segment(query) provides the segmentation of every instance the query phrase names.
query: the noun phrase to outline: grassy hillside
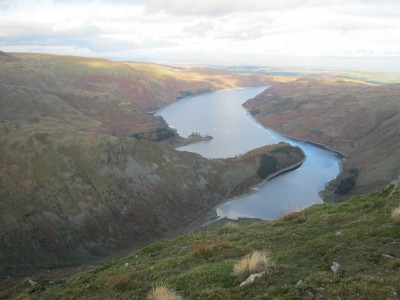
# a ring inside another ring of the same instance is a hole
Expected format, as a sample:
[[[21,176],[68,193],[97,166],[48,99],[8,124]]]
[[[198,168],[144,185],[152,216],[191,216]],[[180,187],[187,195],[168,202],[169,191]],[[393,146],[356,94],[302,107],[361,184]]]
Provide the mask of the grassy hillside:
[[[0,126],[0,216],[0,275],[36,268],[78,264],[103,257],[117,250],[132,246],[137,246],[168,234],[174,234],[178,228],[186,226],[222,201],[247,190],[249,186],[259,183],[266,176],[257,176],[257,170],[262,167],[261,157],[268,157],[276,162],[275,170],[267,170],[270,174],[300,162],[305,157],[300,149],[281,144],[260,150],[258,154],[245,155],[241,158],[209,161],[196,154],[177,151],[165,145],[144,140],[138,140],[56,128],[43,127],[39,125],[1,125]],[[289,147],[290,151],[284,155],[276,151]]]
[[[222,70],[189,67],[179,68],[148,63],[116,62],[102,59],[36,54],[9,54],[0,67],[0,77],[3,88],[1,96],[5,106],[9,109],[0,118],[9,121],[15,117],[19,121],[40,122],[59,121],[63,123],[67,120],[79,118],[85,120],[84,124],[70,124],[85,130],[95,130],[104,133],[122,136],[131,136],[142,132],[148,138],[156,140],[154,133],[158,127],[167,128],[166,124],[158,117],[148,115],[147,112],[159,109],[185,96],[227,88],[234,88],[246,86],[265,85],[278,82],[287,82],[290,78],[248,74],[239,74]],[[10,109],[17,115],[9,114]],[[22,109],[23,105],[30,109]]]
[[[246,103],[245,107],[264,125],[272,128],[282,133],[296,138],[308,140],[325,145],[341,152],[347,156],[344,162],[344,176],[350,176],[349,171],[357,168],[359,172],[354,193],[359,193],[369,192],[383,187],[400,172],[400,109],[400,84],[394,84],[377,86],[354,80],[342,79],[300,79],[290,83],[280,84],[273,87]]]
[[[0,294],[0,299],[55,299],[145,299],[152,288],[161,285],[174,290],[185,299],[368,299],[397,299],[400,292],[400,213],[392,215],[393,210],[400,207],[400,186],[366,196],[356,197],[345,203],[319,205],[302,212],[294,212],[274,222],[262,221],[252,222],[243,220],[238,222],[223,221],[209,228],[173,239],[159,241],[120,259],[114,260],[86,272],[59,279],[51,278],[51,273],[31,278],[38,283],[33,287],[26,278],[18,285]],[[238,277],[234,273],[234,266],[245,256],[255,250],[267,251],[269,259],[257,272],[265,271],[264,276],[253,284],[245,287],[238,287],[248,274]],[[334,262],[340,265],[336,274],[330,269]]]
[[[189,93],[193,94],[223,88],[264,84],[286,79],[255,75],[237,74],[217,69],[177,68],[163,65],[119,62],[89,58],[32,54],[7,54],[0,51],[0,182],[0,275],[36,268],[78,264],[102,258],[116,250],[139,245],[175,232],[188,224],[228,197],[244,191],[251,185],[264,179],[256,174],[260,164],[260,156],[247,156],[237,159],[208,161],[198,155],[176,151],[167,145],[151,142],[164,140],[176,134],[161,117],[150,115],[148,111],[162,107]],[[300,149],[293,148],[292,155],[264,154],[277,160],[276,170],[299,163],[305,157]]]

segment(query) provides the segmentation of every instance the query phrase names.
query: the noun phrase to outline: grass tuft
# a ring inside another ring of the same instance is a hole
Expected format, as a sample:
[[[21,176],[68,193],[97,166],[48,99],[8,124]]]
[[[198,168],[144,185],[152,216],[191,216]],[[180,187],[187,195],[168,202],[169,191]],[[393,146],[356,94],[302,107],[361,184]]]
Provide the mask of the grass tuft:
[[[110,281],[110,287],[114,290],[128,290],[132,285],[132,281],[130,276],[126,274],[120,274],[118,275]]]
[[[396,221],[400,221],[400,206],[399,206],[395,208],[394,208],[391,214],[392,218]]]
[[[148,293],[147,298],[149,300],[182,300],[183,298],[173,290],[165,287],[163,286],[158,286],[154,288]]]
[[[305,215],[302,211],[298,211],[294,210],[295,211],[290,212],[282,217],[281,219],[284,221],[293,221],[297,223],[301,223],[306,221],[307,220]]]
[[[208,257],[212,255],[216,250],[223,250],[228,248],[231,247],[231,243],[225,235],[219,238],[214,242],[203,240],[197,243],[192,249],[190,253],[191,256]]]
[[[250,274],[265,271],[272,265],[271,261],[270,256],[266,251],[260,251],[256,250],[249,254],[244,257],[234,265],[234,275],[240,278],[244,278],[250,275]]]
[[[195,245],[190,254],[193,256],[197,256],[206,257],[211,256],[214,250],[214,245],[203,240]]]

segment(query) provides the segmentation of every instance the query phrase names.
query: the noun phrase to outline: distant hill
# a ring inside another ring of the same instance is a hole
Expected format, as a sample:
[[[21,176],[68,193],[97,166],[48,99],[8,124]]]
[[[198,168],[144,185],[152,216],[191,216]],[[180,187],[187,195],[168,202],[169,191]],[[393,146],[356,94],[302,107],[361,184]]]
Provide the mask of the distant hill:
[[[116,62],[107,60],[90,58],[36,54],[7,54],[0,57],[1,62],[0,73],[2,109],[0,115],[0,120],[28,123],[42,123],[51,125],[55,123],[77,129],[94,131],[121,136],[144,135],[149,139],[158,140],[156,133],[157,128],[168,129],[166,123],[158,117],[146,113],[159,109],[185,96],[222,89],[269,84],[291,80],[287,78],[252,74],[239,74],[218,69],[185,67],[179,68],[147,63]]]
[[[245,103],[245,107],[264,125],[289,136],[322,144],[339,151],[346,155],[343,165],[342,179],[346,179],[351,169],[357,169],[359,174],[352,194],[370,192],[383,187],[400,173],[400,84],[374,85],[355,80],[343,79],[300,79],[289,83],[278,84]]]

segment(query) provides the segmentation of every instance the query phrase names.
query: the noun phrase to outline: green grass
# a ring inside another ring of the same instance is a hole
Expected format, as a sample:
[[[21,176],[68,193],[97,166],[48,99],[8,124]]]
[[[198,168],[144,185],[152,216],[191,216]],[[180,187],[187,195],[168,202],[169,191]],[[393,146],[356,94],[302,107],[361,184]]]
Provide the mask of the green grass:
[[[388,198],[389,190],[365,196],[356,197],[346,203],[321,205],[299,213],[302,217],[284,217],[276,221],[237,222],[238,226],[232,226],[232,221],[223,221],[213,226],[210,230],[189,234],[173,239],[158,241],[123,258],[111,261],[92,271],[57,280],[53,283],[41,282],[40,287],[33,290],[25,280],[12,289],[1,293],[0,298],[31,298],[35,299],[50,298],[96,298],[145,299],[147,294],[153,287],[161,285],[171,288],[186,299],[300,299],[312,294],[325,299],[392,299],[400,290],[398,279],[400,275],[400,224],[390,217],[392,210],[400,204],[400,193]],[[272,265],[267,271],[265,277],[249,287],[239,288],[240,281],[234,276],[233,267],[241,258],[255,250],[269,249]],[[333,262],[339,262],[344,268],[336,275],[329,269]],[[300,279],[304,282],[301,286],[295,286]],[[392,259],[384,256],[391,255]]]

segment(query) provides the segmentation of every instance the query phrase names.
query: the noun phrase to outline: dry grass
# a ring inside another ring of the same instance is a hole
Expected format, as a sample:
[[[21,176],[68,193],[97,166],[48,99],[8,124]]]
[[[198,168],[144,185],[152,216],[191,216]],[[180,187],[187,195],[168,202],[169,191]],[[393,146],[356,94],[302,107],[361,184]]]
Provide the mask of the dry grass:
[[[261,272],[266,270],[272,265],[271,261],[270,256],[266,251],[260,251],[256,250],[249,254],[244,257],[234,265],[234,275],[240,278],[244,278],[253,273]]]
[[[298,223],[301,223],[306,221],[306,217],[302,211],[299,211],[295,210],[291,212],[290,212],[282,217],[281,219],[284,221],[294,221]]]
[[[395,270],[400,269],[400,259],[398,259],[390,261],[387,265],[387,268],[390,270]]]
[[[400,206],[397,207],[392,210],[392,218],[397,221],[400,221]]]
[[[112,289],[117,290],[126,290],[132,285],[132,281],[130,276],[126,274],[121,274],[117,276],[109,283],[109,284]]]
[[[224,236],[214,241],[216,242],[205,241],[201,241],[195,245],[190,253],[191,256],[196,256],[207,257],[212,255],[215,250],[222,250],[230,247],[231,246],[231,242]]]
[[[201,241],[194,246],[190,254],[193,256],[198,256],[207,257],[211,255],[213,253],[214,249],[214,245],[205,241]]]
[[[190,253],[190,255],[194,256],[207,257],[211,256],[215,250],[222,250],[231,247],[231,243],[225,236],[218,239],[214,242],[204,240],[197,243],[192,249]]]
[[[391,214],[392,218],[396,221],[400,221],[400,206],[397,207],[393,209]]]
[[[182,300],[183,298],[173,290],[171,289],[169,289],[163,286],[158,286],[154,288],[148,293],[147,298],[149,300]]]
[[[226,249],[230,247],[231,247],[231,243],[226,236],[223,237],[217,240],[215,244],[215,248],[219,249],[220,250]]]

